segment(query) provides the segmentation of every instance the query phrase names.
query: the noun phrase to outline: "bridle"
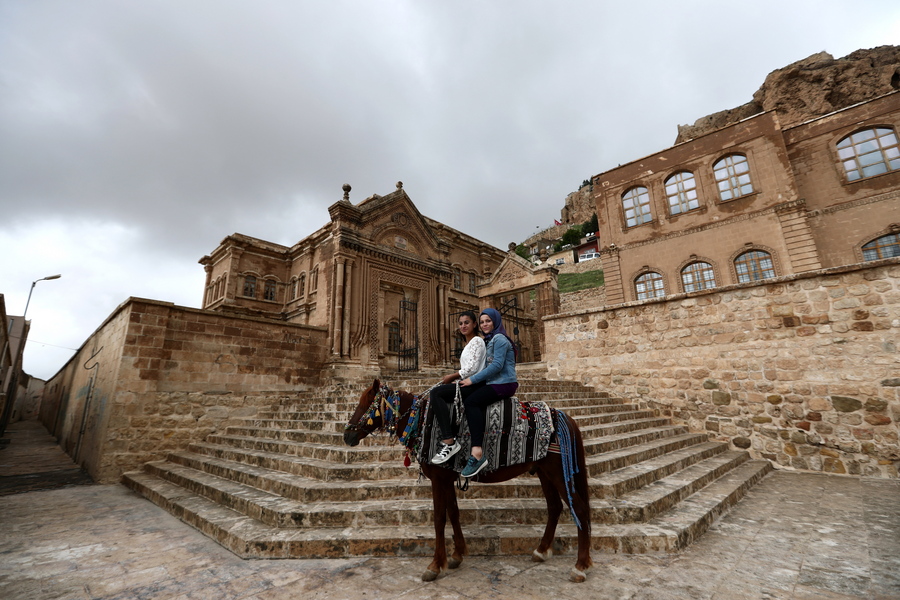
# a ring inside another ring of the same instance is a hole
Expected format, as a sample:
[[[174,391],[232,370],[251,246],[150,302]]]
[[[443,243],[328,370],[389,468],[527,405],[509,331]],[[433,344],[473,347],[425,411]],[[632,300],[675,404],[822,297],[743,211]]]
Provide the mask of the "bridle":
[[[409,408],[404,412],[400,413],[400,395],[384,383],[380,383],[372,401],[356,422],[348,422],[345,426],[345,431],[363,431],[369,433],[387,431],[396,436],[401,444],[408,447],[412,441],[411,437],[418,425],[421,416],[427,406],[427,399],[430,393],[439,383],[432,386],[419,396],[414,396]],[[406,426],[403,432],[397,435],[396,430],[397,424],[406,418]],[[375,422],[378,417],[382,423],[376,427]]]

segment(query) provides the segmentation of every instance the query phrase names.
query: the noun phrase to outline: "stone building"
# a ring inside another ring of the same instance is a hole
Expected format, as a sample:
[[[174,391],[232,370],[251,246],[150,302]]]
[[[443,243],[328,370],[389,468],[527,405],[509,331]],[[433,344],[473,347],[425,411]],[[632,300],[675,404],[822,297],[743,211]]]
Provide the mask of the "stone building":
[[[332,391],[344,385],[358,395],[360,378],[403,370],[423,374],[449,370],[457,361],[456,312],[491,307],[503,311],[506,328],[519,344],[521,361],[540,360],[544,342],[541,316],[559,312],[556,268],[535,267],[514,253],[514,246],[505,252],[421,215],[399,184],[396,191],[351,205],[347,185],[344,198],[330,207],[331,223],[289,248],[238,234],[228,236],[202,263],[206,270],[206,289],[201,310],[153,300],[129,298],[112,313],[44,387],[39,417],[67,453],[97,481],[116,482],[122,473],[200,441],[236,419],[250,416],[283,400],[327,386]]]
[[[900,355],[897,344],[900,319],[900,74],[900,46],[857,52],[836,61],[824,52],[774,72],[748,105],[700,119],[694,126],[680,128],[676,145],[593,177],[606,291],[602,308],[565,306],[570,312],[547,317],[545,358],[551,375],[575,379],[622,396],[639,399],[691,427],[786,468],[896,478],[900,469]]]
[[[595,176],[594,181],[608,303],[615,304],[806,272],[900,254],[900,92],[893,93],[794,125],[784,126],[777,110],[764,112]]]
[[[536,269],[513,253],[503,251],[420,214],[399,182],[396,191],[384,196],[374,195],[355,206],[349,200],[350,186],[345,186],[344,198],[329,208],[331,222],[290,248],[237,234],[226,237],[211,254],[201,259],[207,275],[203,309],[325,327],[328,331],[328,350],[334,367],[409,371],[449,365],[460,348],[454,333],[457,313],[489,306],[497,307],[517,331],[523,359],[540,359],[540,333],[535,325],[540,315],[553,313],[559,305],[553,268]],[[514,290],[504,283],[516,281]]]

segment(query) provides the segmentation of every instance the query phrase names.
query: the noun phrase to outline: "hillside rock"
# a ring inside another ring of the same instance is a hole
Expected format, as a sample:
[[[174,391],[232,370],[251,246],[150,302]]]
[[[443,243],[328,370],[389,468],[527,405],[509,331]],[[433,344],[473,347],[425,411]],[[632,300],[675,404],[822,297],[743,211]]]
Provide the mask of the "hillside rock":
[[[763,111],[777,110],[782,126],[787,127],[900,89],[900,46],[882,46],[871,49],[858,50],[840,59],[835,59],[826,52],[820,52],[770,73],[761,87],[754,93],[752,101],[739,107],[711,114],[699,119],[692,125],[680,125],[675,143],[687,141]]]

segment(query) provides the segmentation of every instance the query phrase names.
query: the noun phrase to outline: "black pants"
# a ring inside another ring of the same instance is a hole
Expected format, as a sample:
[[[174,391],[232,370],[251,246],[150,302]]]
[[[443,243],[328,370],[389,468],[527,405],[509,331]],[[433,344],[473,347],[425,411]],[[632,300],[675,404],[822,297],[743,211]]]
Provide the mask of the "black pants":
[[[482,446],[486,423],[486,411],[488,406],[501,399],[490,385],[481,383],[460,388],[473,446]],[[436,419],[443,435],[442,439],[454,438],[457,434],[451,423],[450,409],[455,398],[456,384],[448,384],[436,387],[431,392],[432,404]]]

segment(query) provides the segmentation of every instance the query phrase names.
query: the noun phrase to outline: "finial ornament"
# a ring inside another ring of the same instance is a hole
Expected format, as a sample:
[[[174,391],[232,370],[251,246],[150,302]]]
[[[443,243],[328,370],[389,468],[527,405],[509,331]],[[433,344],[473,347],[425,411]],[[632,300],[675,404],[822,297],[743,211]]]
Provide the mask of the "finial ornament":
[[[342,187],[344,193],[343,198],[343,200],[349,202],[349,193],[352,189],[350,185],[345,183]]]
[[[403,183],[402,181],[398,181],[396,184],[396,188],[400,191],[403,187]]]

